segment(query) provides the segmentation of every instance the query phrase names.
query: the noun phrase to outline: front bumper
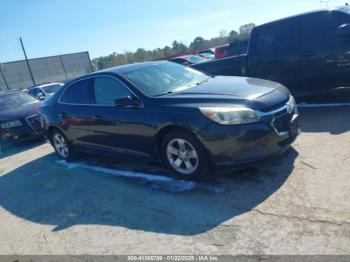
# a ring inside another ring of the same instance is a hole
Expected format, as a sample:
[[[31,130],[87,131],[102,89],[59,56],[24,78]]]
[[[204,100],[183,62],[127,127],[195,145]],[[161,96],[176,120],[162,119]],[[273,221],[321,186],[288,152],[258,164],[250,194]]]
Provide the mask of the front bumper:
[[[34,132],[32,130],[26,129],[25,130],[21,129],[14,128],[10,130],[0,130],[0,140],[5,141],[13,142],[20,141],[24,141],[37,138],[42,137],[42,135]]]
[[[26,140],[35,139],[41,137],[42,135],[41,129],[39,127],[40,123],[38,117],[37,119],[37,115],[33,115],[21,120],[22,124],[21,126],[5,129],[0,129],[0,140],[3,141],[11,141],[9,142],[22,141]]]
[[[282,110],[266,114],[261,117],[261,122],[244,125],[228,126],[220,125],[216,123],[212,123],[197,134],[199,138],[211,156],[211,162],[213,166],[220,167],[232,167],[272,157],[284,153],[296,139],[300,132],[297,109],[289,113],[283,109]]]

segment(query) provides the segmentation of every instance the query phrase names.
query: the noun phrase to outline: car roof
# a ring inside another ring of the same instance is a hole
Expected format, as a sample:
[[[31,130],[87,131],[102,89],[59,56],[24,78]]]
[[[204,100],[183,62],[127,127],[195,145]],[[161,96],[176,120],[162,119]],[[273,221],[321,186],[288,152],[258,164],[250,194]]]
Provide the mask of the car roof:
[[[37,88],[39,88],[48,86],[57,85],[63,85],[63,83],[57,83],[59,82],[55,83],[51,83],[39,85],[37,85],[30,87],[30,89]]]
[[[337,7],[320,9],[312,11],[302,13],[286,17],[272,21],[262,24],[256,27],[258,27],[263,26],[286,20],[297,18],[309,15],[325,12],[339,11],[342,12],[350,13],[350,6],[340,6],[342,7]]]
[[[180,59],[186,59],[190,57],[197,56],[199,55],[182,55],[184,56],[179,56],[172,59],[182,58]]]
[[[65,81],[65,85],[69,84],[78,80],[87,78],[88,77],[101,75],[106,74],[115,74],[120,75],[124,73],[129,72],[140,69],[149,67],[155,65],[157,65],[165,63],[170,63],[172,62],[164,61],[151,61],[149,62],[143,62],[130,64],[117,66],[109,68],[102,70],[96,71],[92,73],[82,76],[72,79],[66,82]]]
[[[143,62],[130,64],[113,67],[106,69],[94,72],[95,73],[89,74],[91,75],[103,73],[111,73],[120,74],[136,70],[152,66],[164,63],[169,63],[166,61],[152,61],[150,62]]]

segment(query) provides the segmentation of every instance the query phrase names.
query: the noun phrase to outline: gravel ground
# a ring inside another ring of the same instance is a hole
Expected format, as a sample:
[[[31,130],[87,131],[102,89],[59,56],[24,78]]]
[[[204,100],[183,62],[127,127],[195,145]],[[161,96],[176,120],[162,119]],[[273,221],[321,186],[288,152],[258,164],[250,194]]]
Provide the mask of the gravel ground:
[[[149,160],[119,156],[113,159],[102,157],[83,156],[74,163],[59,162],[50,145],[38,142],[19,145],[2,153],[0,163],[0,254],[220,254],[350,254],[350,202],[348,198],[350,190],[350,107],[331,108],[306,108],[301,110],[301,121],[302,133],[291,149],[279,158],[257,164],[247,169],[215,173],[205,181],[198,183],[178,181],[172,178],[157,176],[167,172]]]

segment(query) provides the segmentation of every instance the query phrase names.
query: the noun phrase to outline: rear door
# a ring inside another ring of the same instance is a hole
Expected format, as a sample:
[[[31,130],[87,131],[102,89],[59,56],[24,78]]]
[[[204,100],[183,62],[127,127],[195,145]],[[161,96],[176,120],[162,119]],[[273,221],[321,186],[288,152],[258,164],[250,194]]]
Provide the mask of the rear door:
[[[337,28],[342,25],[350,23],[350,15],[337,11],[324,11],[308,15],[303,18],[301,34],[301,46],[299,55],[300,59],[300,73],[302,77],[302,86],[304,91],[317,91],[344,86],[350,86],[350,57],[349,53],[350,49],[350,39],[346,37],[341,37],[337,36]]]
[[[68,86],[60,98],[57,107],[60,120],[60,124],[70,140],[75,144],[85,146],[90,146],[94,144],[94,139],[92,130],[96,127],[97,123],[96,119],[93,118],[94,114],[93,106],[92,85],[91,79],[86,79],[82,80],[79,80]]]
[[[297,84],[299,80],[298,71],[298,61],[297,52],[300,42],[299,31],[300,33],[300,22],[298,18],[293,18],[271,23],[255,28],[252,35],[251,42],[250,52],[248,56],[249,62],[249,72],[250,76],[275,81],[283,84],[293,91],[297,91],[299,87]]]

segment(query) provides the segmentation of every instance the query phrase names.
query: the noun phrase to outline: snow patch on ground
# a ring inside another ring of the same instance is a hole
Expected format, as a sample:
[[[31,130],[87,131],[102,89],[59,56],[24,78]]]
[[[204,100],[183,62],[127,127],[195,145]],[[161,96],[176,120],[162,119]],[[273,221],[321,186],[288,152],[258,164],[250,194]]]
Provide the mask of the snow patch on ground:
[[[84,163],[70,162],[63,160],[59,160],[56,162],[62,165],[69,169],[76,169],[78,168],[83,169],[87,169],[93,171],[102,173],[109,176],[121,177],[133,179],[141,181],[146,182],[154,188],[161,189],[173,192],[180,192],[189,191],[197,189],[200,189],[212,192],[219,193],[225,191],[225,187],[219,185],[207,184],[196,182],[182,180],[178,180],[170,177],[163,176],[145,173],[131,171],[115,169],[92,165]]]

